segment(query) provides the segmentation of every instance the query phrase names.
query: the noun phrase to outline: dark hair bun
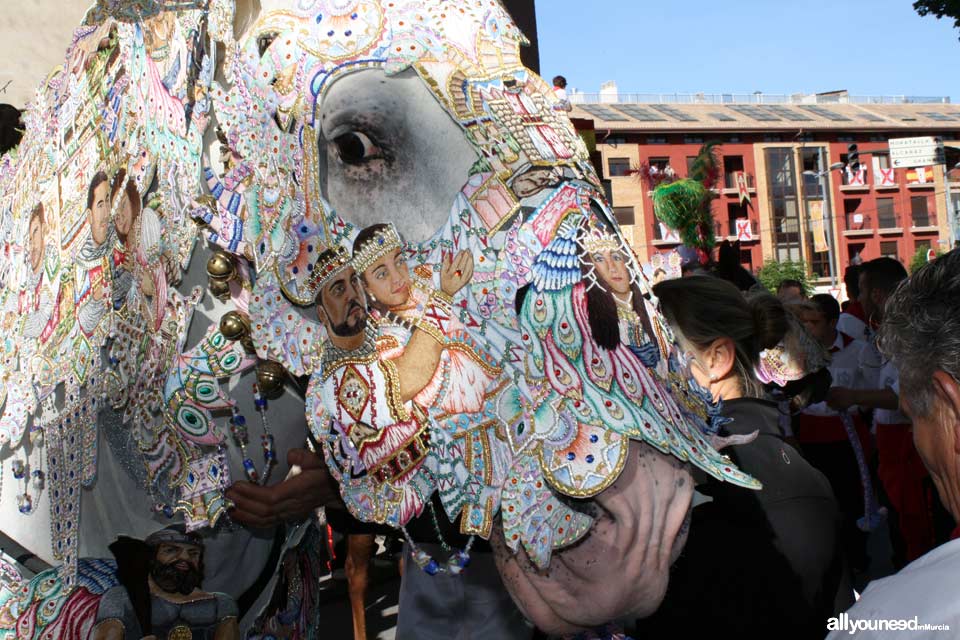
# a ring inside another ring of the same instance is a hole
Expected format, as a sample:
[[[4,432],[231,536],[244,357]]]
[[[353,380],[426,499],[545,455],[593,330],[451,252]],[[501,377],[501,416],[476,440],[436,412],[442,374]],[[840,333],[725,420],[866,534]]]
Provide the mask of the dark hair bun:
[[[783,339],[788,329],[787,312],[780,300],[768,293],[756,293],[748,295],[748,302],[753,317],[754,327],[754,333],[758,347],[758,351],[774,347]]]

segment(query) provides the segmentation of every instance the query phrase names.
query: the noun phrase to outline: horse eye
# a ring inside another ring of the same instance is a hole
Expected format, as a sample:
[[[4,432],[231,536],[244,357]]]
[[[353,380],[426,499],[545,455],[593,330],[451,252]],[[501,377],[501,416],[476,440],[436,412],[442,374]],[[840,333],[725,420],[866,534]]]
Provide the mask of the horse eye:
[[[334,143],[337,148],[339,158],[345,163],[351,165],[357,165],[362,164],[371,160],[383,157],[381,149],[365,134],[357,131],[351,131],[335,138]]]

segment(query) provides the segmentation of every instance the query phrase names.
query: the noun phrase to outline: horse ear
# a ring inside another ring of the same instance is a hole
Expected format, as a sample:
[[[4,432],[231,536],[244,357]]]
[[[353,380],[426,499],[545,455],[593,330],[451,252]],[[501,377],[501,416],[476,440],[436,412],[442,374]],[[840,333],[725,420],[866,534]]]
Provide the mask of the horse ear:
[[[261,16],[262,12],[261,0],[235,0],[234,29],[234,38],[242,43]]]

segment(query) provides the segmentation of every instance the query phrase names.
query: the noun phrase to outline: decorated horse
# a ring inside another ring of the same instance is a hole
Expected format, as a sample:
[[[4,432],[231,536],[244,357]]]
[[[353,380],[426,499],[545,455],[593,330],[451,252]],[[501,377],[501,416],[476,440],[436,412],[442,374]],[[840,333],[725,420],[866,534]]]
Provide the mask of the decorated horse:
[[[468,565],[472,542],[440,559],[418,548],[407,526],[424,517],[451,522],[463,535],[490,540],[504,583],[525,616],[550,634],[575,633],[656,610],[685,538],[696,470],[749,489],[759,486],[718,452],[712,402],[683,370],[644,274],[616,223],[584,144],[549,85],[520,62],[525,38],[498,0],[262,0],[256,8],[231,1],[100,0],[75,33],[64,64],[41,85],[27,114],[24,141],[0,166],[4,273],[0,437],[17,480],[18,516],[5,499],[4,531],[62,565],[56,575],[65,592],[85,587],[79,556],[109,557],[105,546],[119,532],[144,535],[171,517],[206,535],[208,588],[240,597],[264,571],[273,536],[228,522],[237,488],[288,482],[287,453],[309,441],[346,508],[357,520],[393,527],[415,548],[416,571],[458,574]]]

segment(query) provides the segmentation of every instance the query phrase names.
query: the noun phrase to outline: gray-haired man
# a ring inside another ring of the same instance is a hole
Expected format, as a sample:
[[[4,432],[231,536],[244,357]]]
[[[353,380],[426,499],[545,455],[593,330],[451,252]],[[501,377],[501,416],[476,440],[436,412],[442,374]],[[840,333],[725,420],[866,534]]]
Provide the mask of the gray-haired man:
[[[955,250],[924,267],[897,288],[886,304],[881,334],[881,346],[885,354],[898,369],[901,408],[912,420],[915,445],[935,484],[941,498],[955,519],[960,519],[960,250]],[[858,638],[882,637],[892,630],[914,629],[912,625],[948,625],[951,632],[960,629],[960,603],[955,594],[956,577],[960,570],[960,540],[954,540],[927,553],[893,576],[871,583],[857,604],[848,611],[848,619],[830,620],[831,638],[847,637],[856,624]],[[885,626],[871,623],[873,629],[880,627],[882,631],[862,631],[864,621],[893,621]]]

